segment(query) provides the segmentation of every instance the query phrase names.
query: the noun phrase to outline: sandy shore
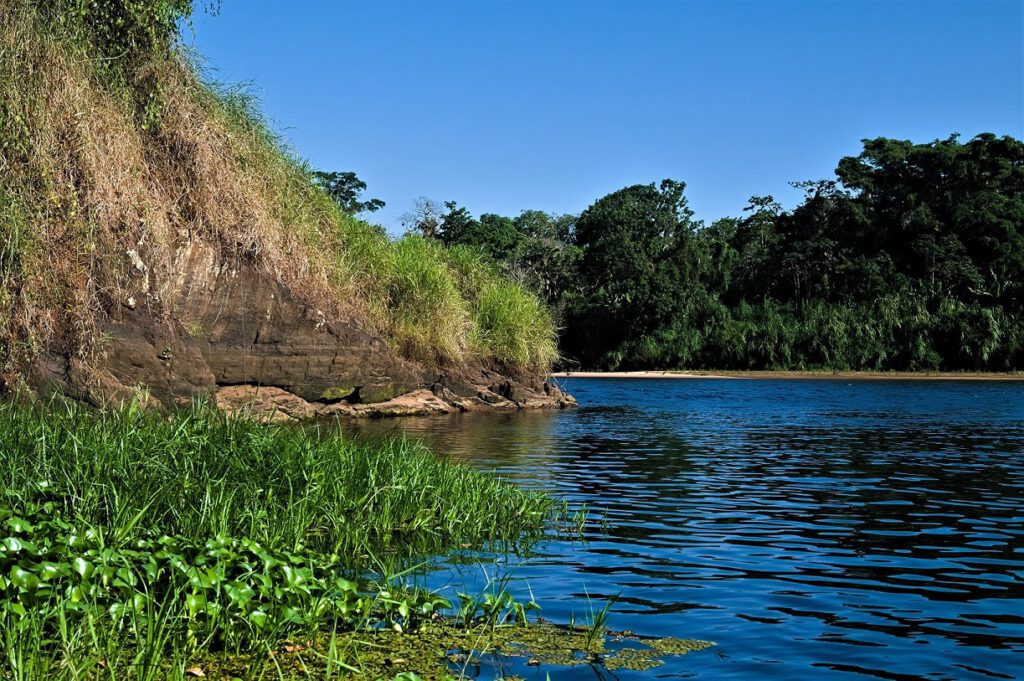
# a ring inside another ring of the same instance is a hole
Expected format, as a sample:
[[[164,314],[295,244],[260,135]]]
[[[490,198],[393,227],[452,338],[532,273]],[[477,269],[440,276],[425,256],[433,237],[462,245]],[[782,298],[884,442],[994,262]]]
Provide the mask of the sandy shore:
[[[634,378],[677,379],[781,379],[806,380],[921,380],[962,381],[1024,381],[1024,373],[962,372],[836,372],[812,371],[695,371],[616,371],[602,372],[584,371],[558,372],[551,375],[556,378]]]

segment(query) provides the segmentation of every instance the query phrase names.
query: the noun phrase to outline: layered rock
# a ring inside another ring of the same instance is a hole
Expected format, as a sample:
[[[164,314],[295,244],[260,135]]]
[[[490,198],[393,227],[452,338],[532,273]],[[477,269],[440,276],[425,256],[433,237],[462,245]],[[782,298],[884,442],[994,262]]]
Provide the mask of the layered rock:
[[[438,414],[480,410],[563,408],[576,404],[573,399],[539,376],[509,375],[485,366],[431,368],[403,359],[379,338],[351,319],[328,315],[302,299],[274,277],[251,266],[225,263],[210,249],[194,243],[180,252],[174,275],[157,296],[143,277],[137,291],[125,293],[100,315],[99,342],[87,358],[53,350],[31,375],[31,383],[44,390],[56,390],[97,403],[143,395],[169,406],[207,397],[229,411],[245,410],[279,420],[302,420],[325,416],[369,417]]]

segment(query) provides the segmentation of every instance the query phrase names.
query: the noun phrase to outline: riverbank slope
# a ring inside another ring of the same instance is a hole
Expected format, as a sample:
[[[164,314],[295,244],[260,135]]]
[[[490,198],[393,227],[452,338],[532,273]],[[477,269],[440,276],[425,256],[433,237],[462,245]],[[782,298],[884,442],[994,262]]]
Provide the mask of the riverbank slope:
[[[13,1],[0,8],[0,392],[62,393],[97,405],[132,400],[174,406],[205,397],[230,410],[244,408],[290,421],[322,415],[374,416],[570,406],[573,402],[544,380],[555,354],[552,316],[534,294],[508,280],[468,249],[449,249],[415,236],[392,240],[381,229],[346,212],[315,181],[315,173],[260,117],[258,103],[243,90],[210,84],[178,44],[178,32],[191,13],[191,3],[146,0],[125,11],[119,3]]]

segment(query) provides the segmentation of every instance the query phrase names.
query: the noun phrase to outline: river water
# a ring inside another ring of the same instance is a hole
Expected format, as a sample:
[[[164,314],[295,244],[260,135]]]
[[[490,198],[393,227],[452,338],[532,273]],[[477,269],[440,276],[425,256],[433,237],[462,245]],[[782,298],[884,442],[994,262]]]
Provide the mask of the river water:
[[[614,672],[596,668],[483,668],[478,677],[492,679],[509,670],[530,679],[659,678],[742,679],[1024,679],[1024,383],[934,381],[566,379],[563,384],[581,403],[578,411],[387,421],[370,425],[375,433],[400,430],[458,458],[590,508],[592,521],[584,542],[554,539],[535,547],[535,554],[506,561],[517,595],[534,594],[548,620],[585,622],[589,609],[618,594],[607,624],[644,635],[707,639],[716,647],[676,658],[651,672]],[[433,587],[474,588],[499,569],[450,562],[429,577]]]

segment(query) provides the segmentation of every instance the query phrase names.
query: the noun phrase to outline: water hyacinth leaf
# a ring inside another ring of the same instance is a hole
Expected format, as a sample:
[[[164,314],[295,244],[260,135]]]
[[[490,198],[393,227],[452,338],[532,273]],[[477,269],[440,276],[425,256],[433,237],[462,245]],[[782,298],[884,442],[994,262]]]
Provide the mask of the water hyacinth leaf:
[[[13,585],[18,588],[27,591],[34,591],[39,586],[40,582],[39,578],[34,574],[16,565],[11,568],[10,575],[10,580]]]
[[[115,573],[116,577],[114,581],[114,586],[122,588],[132,588],[137,584],[138,580],[134,572],[126,568],[118,568]]]
[[[205,570],[199,570],[197,569],[192,572],[190,579],[191,585],[197,589],[212,589],[219,580],[215,572],[209,569]]]
[[[6,552],[13,553],[18,553],[22,551],[25,543],[20,539],[15,537],[5,537],[2,542],[3,548]]]
[[[83,580],[87,580],[91,577],[95,570],[94,566],[83,557],[79,556],[73,559],[72,564],[72,569],[81,576]]]
[[[69,567],[65,564],[59,564],[47,561],[43,561],[40,565],[40,577],[43,579],[48,580],[60,577],[67,577],[70,573]]]
[[[94,575],[101,582],[104,587],[110,586],[114,579],[115,575],[115,568],[105,565],[97,569]]]
[[[296,608],[286,606],[277,609],[276,615],[280,621],[293,624],[302,624],[305,620]]]
[[[232,582],[225,585],[225,591],[233,602],[240,605],[246,604],[256,597],[256,592],[246,584],[238,582]]]
[[[19,534],[31,532],[33,529],[33,525],[28,521],[22,518],[17,517],[7,518],[5,525],[12,531]]]
[[[262,629],[266,627],[270,618],[268,613],[262,609],[258,609],[248,614],[248,620],[258,629]]]
[[[288,565],[282,565],[282,572],[284,575],[286,584],[290,587],[298,586],[304,582],[304,578],[300,571]]]
[[[208,604],[207,598],[202,594],[194,594],[189,595],[186,600],[186,604],[189,611],[193,616],[199,613],[207,610]]]

